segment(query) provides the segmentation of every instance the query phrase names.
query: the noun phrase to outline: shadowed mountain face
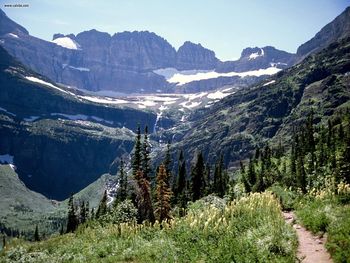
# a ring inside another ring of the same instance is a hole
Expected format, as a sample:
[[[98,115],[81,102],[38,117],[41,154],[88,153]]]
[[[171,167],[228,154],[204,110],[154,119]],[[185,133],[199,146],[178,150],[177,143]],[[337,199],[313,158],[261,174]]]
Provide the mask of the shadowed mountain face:
[[[342,14],[337,17],[331,22],[325,26],[311,39],[299,47],[297,51],[297,55],[299,58],[303,58],[310,54],[318,51],[326,47],[333,42],[346,37],[350,36],[350,7],[348,7]]]
[[[87,101],[82,97],[52,82],[48,79],[26,68],[10,56],[4,49],[0,47],[0,155],[6,155],[13,156],[13,160],[20,178],[30,189],[43,194],[48,197],[61,200],[78,191],[97,179],[100,175],[109,171],[111,164],[116,157],[125,154],[129,154],[133,147],[134,135],[132,131],[136,129],[137,122],[143,127],[147,124],[152,130],[156,120],[156,114],[127,108],[119,108],[112,105],[107,106]],[[162,125],[166,124],[167,120],[163,120]]]
[[[83,89],[95,91],[102,90],[110,90],[123,93],[175,92],[179,87],[174,83],[169,82],[161,75],[153,72],[158,69],[173,68],[179,70],[210,70],[220,72],[228,72],[232,71],[241,72],[267,68],[273,66],[279,68],[284,68],[292,65],[294,55],[289,53],[277,50],[273,47],[257,48],[249,48],[244,50],[240,61],[222,62],[217,59],[214,52],[200,45],[186,41],[177,51],[163,38],[153,33],[147,31],[137,32],[123,32],[112,35],[94,30],[86,31],[76,35],[71,34],[66,36],[59,34],[55,34],[52,42],[45,41],[29,35],[25,29],[8,18],[2,10],[0,16],[0,44],[12,55],[25,65],[57,82]],[[227,84],[243,84],[247,85],[252,82],[251,78],[246,79],[234,77],[225,77],[201,81],[201,83],[194,82],[189,86],[195,86],[202,90],[208,90],[217,88]],[[192,89],[187,87],[181,90],[192,92],[198,88]]]

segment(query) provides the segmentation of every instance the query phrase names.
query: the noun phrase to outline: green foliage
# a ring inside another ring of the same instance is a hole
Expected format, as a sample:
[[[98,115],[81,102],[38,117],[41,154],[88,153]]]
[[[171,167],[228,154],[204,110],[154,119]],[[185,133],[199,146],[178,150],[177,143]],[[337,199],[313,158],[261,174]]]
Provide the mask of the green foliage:
[[[268,190],[272,192],[277,198],[279,200],[283,210],[288,211],[294,209],[297,203],[301,198],[301,194],[299,194],[296,192],[289,189],[284,188],[281,186],[277,184],[273,185]]]
[[[106,225],[111,223],[116,224],[132,222],[135,222],[137,218],[137,209],[130,200],[126,200],[116,204],[110,211],[97,220],[97,221],[103,225]]]
[[[301,220],[303,225],[314,233],[322,232],[326,232],[328,226],[330,222],[330,216],[329,212],[332,209],[331,204],[326,205],[323,200],[316,200],[311,201],[305,200],[296,211],[296,215]]]
[[[320,192],[311,197],[310,194],[307,198],[302,200],[297,207],[296,213],[298,218],[305,227],[315,233],[324,232],[328,233],[326,246],[335,263],[342,263],[349,262],[350,256],[350,209],[349,205],[340,205],[337,198],[324,192]]]
[[[337,215],[337,220],[332,220],[328,227],[328,233],[327,242],[326,246],[328,251],[332,254],[332,257],[336,263],[343,263],[350,262],[350,209],[349,205],[344,207],[338,208]]]

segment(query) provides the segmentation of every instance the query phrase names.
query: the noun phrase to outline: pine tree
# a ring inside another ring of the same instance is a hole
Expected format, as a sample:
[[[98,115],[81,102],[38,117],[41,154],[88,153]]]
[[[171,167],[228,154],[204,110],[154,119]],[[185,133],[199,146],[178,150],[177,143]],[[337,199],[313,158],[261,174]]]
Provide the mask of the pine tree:
[[[255,185],[257,178],[255,170],[254,162],[250,157],[248,168],[246,179],[247,180],[247,184],[249,184],[249,187],[251,190],[254,185]]]
[[[86,206],[84,201],[83,200],[80,204],[80,211],[79,218],[80,224],[82,224],[86,222],[87,218],[87,213]]]
[[[148,126],[146,126],[145,129],[144,133],[144,137],[142,145],[142,169],[145,179],[150,180],[151,169],[150,162],[150,145],[148,135]]]
[[[286,177],[286,185],[295,187],[296,185],[295,181],[296,175],[296,161],[297,157],[296,148],[296,135],[293,127],[293,136],[291,148],[290,161],[290,172],[288,177]]]
[[[213,191],[213,183],[211,177],[211,175],[210,166],[208,162],[205,166],[205,184],[206,186],[205,191],[205,195],[208,195],[212,193]]]
[[[179,155],[178,164],[178,171],[176,179],[173,193],[174,195],[175,202],[176,204],[178,200],[180,195],[184,192],[186,185],[186,171],[184,157],[183,151],[181,150]]]
[[[241,176],[241,182],[243,183],[245,190],[247,193],[251,192],[251,187],[249,183],[247,178],[247,174],[245,168],[245,167],[242,162],[240,162],[241,166],[240,174]]]
[[[215,163],[214,178],[214,183],[213,181],[214,187],[214,191],[219,197],[223,197],[224,193],[224,187],[223,174],[223,155],[220,155],[220,157],[216,164]]]
[[[119,186],[117,194],[117,199],[120,203],[121,202],[125,200],[126,200],[127,196],[127,177],[125,171],[125,165],[123,160],[121,160],[120,163],[119,180]],[[116,203],[118,203],[117,201]]]
[[[181,151],[179,158],[179,163],[178,176],[176,186],[177,195],[176,200],[180,208],[180,216],[184,216],[185,214],[185,210],[187,207],[187,202],[189,201],[188,196],[188,184],[186,172],[186,165],[183,153],[183,151]]]
[[[167,146],[165,158],[164,163],[166,170],[167,177],[166,182],[169,186],[169,178],[171,178],[171,153],[170,155],[171,146],[170,141],[168,141]]]
[[[108,210],[107,205],[107,191],[105,190],[103,194],[102,198],[99,204],[98,208],[96,212],[96,218],[98,218],[106,214]]]
[[[349,133],[344,140],[344,145],[342,150],[342,154],[340,155],[338,167],[338,175],[336,179],[337,182],[344,181],[347,183],[350,183],[350,133]]]
[[[35,229],[34,236],[34,241],[40,241],[39,233],[38,226],[37,224]]]
[[[136,138],[135,141],[133,157],[132,162],[133,173],[134,177],[135,177],[138,171],[141,170],[142,166],[141,146],[141,135],[140,126],[138,125]]]
[[[2,241],[2,248],[4,249],[6,246],[6,238],[5,234],[3,234]]]
[[[298,157],[297,166],[297,179],[298,185],[301,189],[303,194],[306,194],[307,190],[306,188],[307,186],[306,175],[304,165],[303,157],[299,155]]]
[[[78,220],[75,211],[73,195],[71,195],[68,202],[68,216],[66,232],[68,233],[70,232],[74,232],[76,229],[78,225]]]
[[[254,184],[251,186],[252,192],[262,192],[264,191],[266,187],[264,179],[264,175],[266,174],[266,164],[262,164],[261,166],[261,170],[260,172],[256,172],[255,175],[256,181],[255,179],[255,184]]]
[[[137,197],[136,197],[138,212],[138,222],[141,223],[146,220],[147,220],[152,223],[155,221],[152,202],[151,197],[151,190],[149,181],[144,178],[142,171],[139,170],[136,175],[136,180],[138,188],[137,191]]]
[[[162,164],[159,168],[157,175],[156,196],[155,211],[156,219],[160,222],[171,219],[171,215],[170,214],[171,208],[170,201],[172,193],[169,186],[168,186],[166,182],[167,178],[166,169],[164,164]]]
[[[91,218],[91,216],[89,212],[90,212],[89,203],[88,199],[86,202],[85,200],[85,207],[86,221],[90,218]]]
[[[202,195],[204,188],[204,168],[205,170],[203,156],[201,152],[197,155],[197,158],[196,163],[191,173],[192,185],[192,201],[195,201],[202,197]]]

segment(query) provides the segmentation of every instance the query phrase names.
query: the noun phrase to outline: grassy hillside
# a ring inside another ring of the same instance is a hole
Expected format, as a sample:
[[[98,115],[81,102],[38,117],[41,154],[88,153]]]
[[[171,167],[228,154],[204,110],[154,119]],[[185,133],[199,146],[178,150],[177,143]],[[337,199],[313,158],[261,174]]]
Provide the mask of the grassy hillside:
[[[66,224],[68,198],[61,202],[50,200],[41,194],[31,190],[22,182],[14,168],[7,164],[0,164],[0,225],[0,229],[6,229],[7,234],[11,237],[11,230],[19,231],[23,231],[26,237],[31,238],[35,228],[35,224],[39,226],[42,235],[46,236],[53,233],[57,233],[61,226]],[[116,181],[116,177],[109,174],[103,174],[98,179],[73,195],[78,205],[80,201],[88,202],[90,209],[97,207],[105,190],[107,189],[109,184]]]
[[[284,222],[278,202],[268,193],[250,195],[227,205],[214,205],[219,201],[212,200],[213,206],[200,200],[192,205],[187,216],[180,218],[174,218],[171,222],[160,227],[157,223],[152,227],[145,225],[133,225],[133,223],[111,224],[103,227],[99,225],[82,226],[76,233],[53,237],[45,241],[34,243],[28,243],[21,241],[16,241],[7,246],[0,259],[4,262],[27,262],[29,259],[36,262],[158,262],[271,262],[295,262],[296,238],[294,230]]]
[[[43,232],[52,232],[52,229],[57,229],[60,224],[61,217],[57,214],[57,210],[61,207],[59,203],[51,201],[42,195],[28,189],[19,178],[15,171],[8,165],[0,165],[0,214],[0,228],[5,228],[5,232],[15,230],[24,231],[24,234],[29,237],[34,233],[35,225],[39,225]]]

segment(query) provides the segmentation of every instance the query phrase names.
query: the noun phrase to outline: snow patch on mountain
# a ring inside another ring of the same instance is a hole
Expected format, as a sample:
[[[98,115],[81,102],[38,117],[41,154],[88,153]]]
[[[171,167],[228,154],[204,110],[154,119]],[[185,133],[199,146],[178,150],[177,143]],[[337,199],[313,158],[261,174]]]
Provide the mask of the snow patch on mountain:
[[[8,36],[15,38],[19,38],[16,34],[10,33],[8,33]]]
[[[129,103],[129,102],[125,100],[112,98],[104,97],[105,98],[100,97],[84,96],[79,96],[80,98],[93,102],[105,104],[122,104]]]
[[[206,73],[214,70],[195,70],[197,69],[190,70],[186,70],[178,71],[177,69],[173,68],[162,68],[160,69],[154,70],[153,72],[159,75],[164,76],[166,80],[170,80],[173,76],[177,74],[186,75],[194,75],[200,73]]]
[[[221,91],[217,91],[213,93],[209,93],[207,96],[207,98],[212,99],[221,99],[231,94],[229,93],[224,93]]]
[[[57,38],[52,41],[54,43],[57,45],[61,46],[65,48],[75,50],[79,50],[81,49],[79,44],[75,41],[68,37],[59,37],[61,38]]]
[[[67,64],[63,64],[62,67],[64,68],[68,66],[69,68],[80,71],[84,71],[88,72],[91,70],[89,68],[79,67],[75,67]]]
[[[259,55],[259,52],[254,53],[250,54],[249,59],[250,60],[256,59],[257,58],[261,56],[264,56],[264,51],[261,47],[260,50],[261,51]]]
[[[276,82],[277,81],[273,80],[268,82],[264,84],[262,85],[265,86],[272,84]]]
[[[274,67],[270,67],[268,68],[262,69],[243,72],[236,72],[220,73],[213,71],[193,71],[192,70],[193,74],[188,73],[188,70],[184,75],[184,71],[171,71],[174,73],[170,78],[170,74],[166,75],[166,80],[170,83],[177,83],[176,85],[180,86],[189,83],[193,81],[197,81],[209,79],[213,79],[221,77],[230,77],[237,76],[242,78],[249,76],[255,76],[257,77],[265,75],[272,75],[280,71],[281,69]],[[159,69],[155,71],[155,74],[162,73]],[[164,70],[166,69],[161,69]],[[161,75],[163,74],[158,74]]]
[[[198,106],[202,103],[201,101],[197,102],[190,102],[186,101],[181,103],[178,105],[184,106],[182,107],[187,108],[189,109],[194,108]]]
[[[33,82],[39,83],[40,84],[45,85],[58,90],[67,94],[69,94],[75,96],[75,94],[64,90],[65,89],[59,88],[59,87],[52,84],[43,80],[36,78],[37,77],[26,76],[25,78],[30,81]]]

